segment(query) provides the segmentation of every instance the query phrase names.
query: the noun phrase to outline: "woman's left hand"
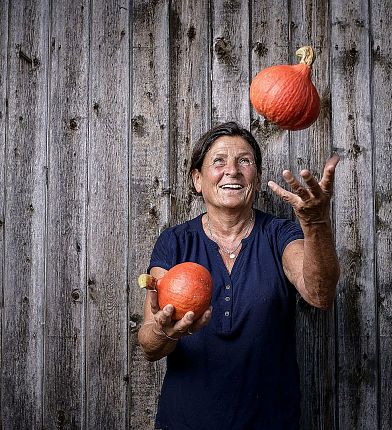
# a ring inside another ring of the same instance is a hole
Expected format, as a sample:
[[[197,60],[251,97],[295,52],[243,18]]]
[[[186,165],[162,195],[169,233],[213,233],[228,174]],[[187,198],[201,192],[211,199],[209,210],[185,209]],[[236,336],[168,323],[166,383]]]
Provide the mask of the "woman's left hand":
[[[330,202],[332,195],[335,169],[340,159],[338,155],[334,155],[328,159],[325,165],[321,181],[319,182],[312,176],[309,170],[303,170],[299,173],[308,187],[305,187],[297,180],[289,170],[283,171],[283,177],[287,183],[291,188],[292,192],[285,190],[273,181],[269,181],[268,185],[275,194],[290,204],[293,208],[302,226],[306,226],[314,224],[330,224]]]

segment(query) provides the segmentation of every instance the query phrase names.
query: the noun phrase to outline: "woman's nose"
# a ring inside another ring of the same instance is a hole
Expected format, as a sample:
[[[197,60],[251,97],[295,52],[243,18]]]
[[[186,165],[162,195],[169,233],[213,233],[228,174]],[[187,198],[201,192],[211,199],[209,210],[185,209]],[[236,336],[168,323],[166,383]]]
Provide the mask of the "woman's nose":
[[[225,174],[228,175],[232,176],[237,174],[239,170],[239,166],[236,159],[234,157],[230,157],[227,159],[227,163],[225,167]]]

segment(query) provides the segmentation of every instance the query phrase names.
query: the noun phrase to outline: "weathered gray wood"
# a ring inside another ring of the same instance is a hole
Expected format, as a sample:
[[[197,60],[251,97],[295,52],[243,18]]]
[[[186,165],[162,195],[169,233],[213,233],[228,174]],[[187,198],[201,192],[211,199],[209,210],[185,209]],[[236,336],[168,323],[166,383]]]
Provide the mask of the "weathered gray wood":
[[[194,1],[189,0],[180,2],[172,2],[170,34],[171,70],[170,80],[171,84],[170,107],[171,155],[171,183],[170,187],[172,191],[171,219],[172,223],[177,223],[199,214],[203,211],[202,199],[194,196],[189,191],[188,173],[191,151],[198,138],[209,128],[211,115],[210,86],[210,27],[209,5],[207,0],[200,0]]]
[[[332,135],[334,148],[341,154],[342,160],[336,175],[335,213],[336,219],[336,240],[343,273],[341,279],[337,302],[337,383],[338,395],[337,416],[339,429],[362,429],[377,428],[377,353],[374,263],[374,242],[373,223],[374,215],[372,193],[372,146],[370,100],[369,30],[368,25],[368,2],[364,0],[353,0],[345,2],[331,0],[331,55]]]
[[[215,0],[211,2],[212,12],[212,50],[213,54],[212,63],[212,120],[214,124],[232,120],[236,120],[244,126],[249,127],[250,122],[249,93],[249,17],[248,2],[233,0]]]
[[[8,113],[6,120],[5,184],[6,188],[4,234],[4,255],[2,333],[2,347],[1,410],[3,427],[10,430],[42,429],[42,402],[44,327],[45,287],[45,214],[46,159],[47,107],[47,80],[48,30],[47,1],[22,1],[12,4],[9,12],[7,78],[8,84]]]
[[[295,51],[302,46],[311,45],[315,51],[316,59],[312,68],[312,80],[318,90],[321,101],[321,111],[319,117],[315,123],[307,129],[290,133],[291,163],[292,170],[297,176],[301,169],[309,169],[320,180],[326,159],[331,155],[332,145],[330,137],[331,127],[331,117],[329,67],[330,24],[329,17],[328,2],[323,0],[304,0],[300,2],[292,2],[290,27],[291,31],[291,62],[296,64]],[[336,400],[334,389],[335,370],[334,315],[332,310],[327,312],[316,310],[300,299],[297,308],[297,340],[298,362],[300,368],[302,397],[301,418],[301,429],[334,429],[335,406]]]
[[[85,343],[86,265],[86,221],[85,216],[87,201],[87,150],[88,108],[89,6],[84,2],[54,2],[52,6],[50,45],[50,102],[49,119],[51,126],[48,149],[48,181],[47,264],[46,323],[45,361],[44,422],[45,428],[72,429],[85,428]]]
[[[130,228],[129,291],[130,333],[130,360],[129,373],[131,382],[129,407],[130,425],[131,429],[152,429],[156,411],[157,401],[165,368],[165,360],[152,364],[146,362],[137,344],[137,333],[142,317],[145,294],[137,285],[137,276],[146,271],[153,246],[159,233],[169,222],[170,205],[169,182],[169,69],[169,1],[164,0],[156,1],[137,0],[133,2],[132,108],[131,117],[130,216],[131,223]]]
[[[8,39],[8,10],[9,6],[8,1],[4,1],[0,10],[0,339],[3,339],[3,311],[4,307],[3,294],[4,242],[4,238],[5,202],[6,190],[5,183],[5,167],[6,145],[6,125],[7,109],[6,105],[7,91],[7,69]],[[3,419],[2,418],[2,405],[0,400],[0,428],[2,428]],[[0,399],[3,399],[2,392],[4,388],[0,381]],[[0,342],[0,363],[2,363],[2,342]],[[3,367],[0,370],[0,375],[2,375]]]
[[[0,429],[152,429],[159,392],[165,368],[164,360],[150,365],[143,359],[136,341],[145,294],[136,287],[137,274],[145,271],[156,236],[167,224],[179,222],[203,210],[199,199],[190,198],[185,181],[187,159],[194,141],[212,123],[235,119],[251,127],[263,150],[263,185],[258,207],[281,216],[292,217],[291,208],[270,193],[265,183],[271,178],[282,184],[281,171],[290,166],[296,173],[304,166],[319,174],[332,145],[342,158],[337,170],[333,212],[342,276],[334,312],[321,313],[298,302],[298,346],[303,396],[302,429],[389,429],[391,425],[392,378],[391,205],[391,10],[387,0],[350,0],[254,1],[164,0],[53,2],[42,0],[10,2],[0,2],[0,294],[1,340]],[[306,131],[287,133],[268,123],[249,106],[249,80],[265,66],[295,61],[294,48],[307,43],[314,45],[317,53],[313,76],[322,98],[322,112],[317,122]]]
[[[128,328],[127,319],[127,272],[129,217],[128,185],[129,111],[129,9],[120,2],[97,1],[91,3],[90,61],[89,76],[90,87],[89,108],[88,187],[89,204],[87,210],[87,263],[88,285],[86,339],[87,414],[86,428],[91,429],[117,429],[126,427],[127,393]]]
[[[265,1],[252,1],[252,15],[250,48],[251,52],[251,80],[260,71],[269,66],[288,63],[288,13],[287,2],[283,0],[276,1],[272,0]],[[288,218],[292,217],[292,212],[289,206],[271,192],[267,185],[268,180],[273,180],[283,186],[281,172],[290,166],[288,132],[268,122],[252,108],[251,113],[251,129],[260,145],[262,153],[262,186],[257,205],[264,211]],[[249,100],[249,87],[247,92]]]
[[[372,110],[374,163],[373,176],[374,180],[376,263],[375,281],[377,286],[377,309],[379,328],[379,401],[378,408],[380,420],[380,430],[389,430],[392,425],[392,276],[391,254],[392,255],[392,135],[391,131],[392,121],[391,107],[392,93],[392,47],[391,32],[392,12],[389,2],[380,0],[370,2],[371,8],[370,12],[373,41],[372,48]]]

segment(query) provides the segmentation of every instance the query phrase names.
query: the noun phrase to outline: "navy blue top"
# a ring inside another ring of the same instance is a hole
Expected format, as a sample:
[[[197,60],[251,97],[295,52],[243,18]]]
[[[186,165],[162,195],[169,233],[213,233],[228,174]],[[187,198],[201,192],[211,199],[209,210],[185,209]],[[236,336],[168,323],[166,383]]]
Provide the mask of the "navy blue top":
[[[296,291],[286,278],[282,266],[282,255],[286,245],[294,240],[303,238],[303,233],[296,223],[256,211],[255,225],[251,233],[244,241],[231,273],[229,274],[220,255],[217,244],[208,238],[202,227],[201,215],[183,224],[166,229],[159,237],[153,251],[149,268],[158,267],[169,269],[175,265],[187,261],[196,262],[206,267],[213,277],[212,317],[208,325],[191,336],[184,337],[179,340],[174,351],[167,356],[167,370],[161,393],[156,420],[156,428],[170,430],[298,430],[300,397],[298,368],[296,359],[295,320]]]

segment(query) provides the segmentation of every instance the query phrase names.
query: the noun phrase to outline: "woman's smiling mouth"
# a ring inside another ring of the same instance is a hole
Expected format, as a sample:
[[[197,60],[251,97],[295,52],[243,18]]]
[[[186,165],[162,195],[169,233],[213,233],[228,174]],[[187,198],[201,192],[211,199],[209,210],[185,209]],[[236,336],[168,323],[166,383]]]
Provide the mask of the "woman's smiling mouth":
[[[243,186],[239,184],[223,184],[225,185],[221,185],[220,188],[226,190],[238,190],[243,189]]]

